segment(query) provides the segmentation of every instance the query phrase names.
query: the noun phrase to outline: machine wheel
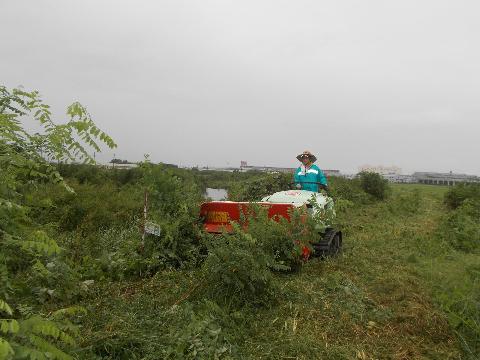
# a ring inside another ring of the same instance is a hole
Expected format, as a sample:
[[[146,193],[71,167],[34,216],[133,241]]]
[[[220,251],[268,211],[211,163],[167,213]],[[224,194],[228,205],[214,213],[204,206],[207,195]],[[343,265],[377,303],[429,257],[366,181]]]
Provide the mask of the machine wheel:
[[[336,233],[332,240],[330,247],[330,255],[336,255],[341,251],[342,241],[341,237],[339,233]]]
[[[315,251],[315,256],[320,257],[334,256],[338,254],[341,250],[342,246],[342,233],[330,228],[323,234],[319,242],[312,245]]]

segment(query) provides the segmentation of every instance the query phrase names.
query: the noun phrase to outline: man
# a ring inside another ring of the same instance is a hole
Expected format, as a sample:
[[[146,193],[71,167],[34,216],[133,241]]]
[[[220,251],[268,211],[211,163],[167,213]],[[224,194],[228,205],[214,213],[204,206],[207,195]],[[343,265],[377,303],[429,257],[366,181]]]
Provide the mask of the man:
[[[302,162],[303,166],[298,167],[295,172],[294,177],[294,181],[297,187],[303,190],[318,192],[320,188],[327,190],[327,180],[323,172],[318,166],[313,164],[316,160],[316,157],[312,153],[308,151],[304,151],[303,153],[297,156],[297,159]]]

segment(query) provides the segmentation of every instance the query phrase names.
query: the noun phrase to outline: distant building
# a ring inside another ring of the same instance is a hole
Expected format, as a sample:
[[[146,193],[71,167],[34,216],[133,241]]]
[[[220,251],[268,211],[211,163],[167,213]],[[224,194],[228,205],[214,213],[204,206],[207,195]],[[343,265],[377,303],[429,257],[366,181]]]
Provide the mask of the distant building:
[[[208,167],[198,168],[199,171],[204,171],[208,170],[217,171],[226,171],[230,172],[237,171],[245,172],[250,171],[254,171],[272,173],[294,173],[297,168],[291,167],[286,167],[264,166],[258,166],[248,165],[246,161],[242,161],[240,168],[234,168],[230,167],[228,168],[212,167]],[[341,176],[340,170],[325,169],[327,170],[322,169],[322,170],[326,176]]]
[[[202,168],[197,168],[198,171],[216,171],[229,172],[242,171],[241,169],[237,168],[228,167],[223,168],[217,167],[200,167]]]
[[[447,185],[454,185],[458,183],[476,183],[480,182],[480,177],[474,175],[460,174],[456,174],[451,172],[447,173],[425,172],[415,172],[413,175],[414,181],[420,183],[424,184]]]
[[[340,176],[346,179],[347,179],[351,180],[356,178],[357,176],[357,174],[350,173],[348,174],[340,174]]]
[[[110,163],[112,168],[121,169],[128,169],[135,168],[139,165],[136,163],[132,163],[127,160],[123,160],[115,158],[110,161]]]
[[[110,166],[113,168],[118,169],[130,169],[138,167],[138,164],[136,163],[114,163]]]
[[[327,177],[334,176],[341,176],[341,174],[340,170],[326,169],[322,169],[322,170]]]
[[[414,183],[416,182],[413,176],[412,175],[392,174],[389,174],[385,175],[381,175],[390,182],[395,183]]]
[[[277,172],[286,173],[292,173],[294,172],[296,168],[284,167],[263,166],[244,166],[240,168],[240,171],[251,171],[270,172],[274,172],[279,173]]]
[[[261,166],[246,166],[241,168],[241,171],[258,171],[265,172],[286,173],[294,173],[297,168],[285,167],[281,167]],[[327,177],[330,176],[340,176],[340,170],[325,169],[321,169]]]
[[[416,182],[412,175],[394,174],[378,174],[380,175],[385,179],[392,183],[414,183]],[[343,174],[339,176],[341,176],[347,179],[354,179],[358,177],[359,173],[355,174]]]
[[[366,165],[364,165],[359,167],[359,172],[372,172],[377,173],[381,175],[400,175],[402,170],[398,167],[394,166],[388,167],[380,165],[378,166]]]

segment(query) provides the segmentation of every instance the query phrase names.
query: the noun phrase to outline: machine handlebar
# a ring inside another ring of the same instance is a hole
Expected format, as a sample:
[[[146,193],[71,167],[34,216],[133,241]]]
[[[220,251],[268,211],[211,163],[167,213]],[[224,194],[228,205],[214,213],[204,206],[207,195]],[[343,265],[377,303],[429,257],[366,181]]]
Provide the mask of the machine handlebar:
[[[293,182],[288,185],[295,186],[297,188],[301,188],[301,184],[315,184],[319,186],[319,190],[320,189],[327,191],[328,191],[328,186],[319,182]]]

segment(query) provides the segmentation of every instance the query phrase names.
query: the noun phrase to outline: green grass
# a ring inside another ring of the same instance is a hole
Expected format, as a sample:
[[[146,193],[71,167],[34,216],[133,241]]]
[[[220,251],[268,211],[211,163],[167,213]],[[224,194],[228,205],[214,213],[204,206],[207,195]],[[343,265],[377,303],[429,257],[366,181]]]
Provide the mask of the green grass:
[[[446,187],[422,185],[399,185],[394,187],[389,201],[348,209],[340,218],[344,234],[344,252],[335,258],[325,260],[315,259],[310,261],[297,273],[276,275],[280,288],[276,304],[269,308],[220,309],[213,306],[194,291],[198,279],[196,271],[166,271],[141,281],[99,284],[86,304],[90,314],[84,323],[83,351],[78,354],[84,358],[92,358],[94,353],[105,358],[134,359],[152,359],[166,357],[174,347],[184,343],[200,349],[196,358],[202,358],[202,348],[211,347],[224,357],[267,359],[440,359],[476,358],[478,349],[469,332],[454,322],[456,314],[447,302],[456,290],[460,296],[468,296],[474,290],[468,281],[468,269],[476,269],[480,264],[479,256],[455,252],[437,236],[437,226],[446,212],[442,203]]]

